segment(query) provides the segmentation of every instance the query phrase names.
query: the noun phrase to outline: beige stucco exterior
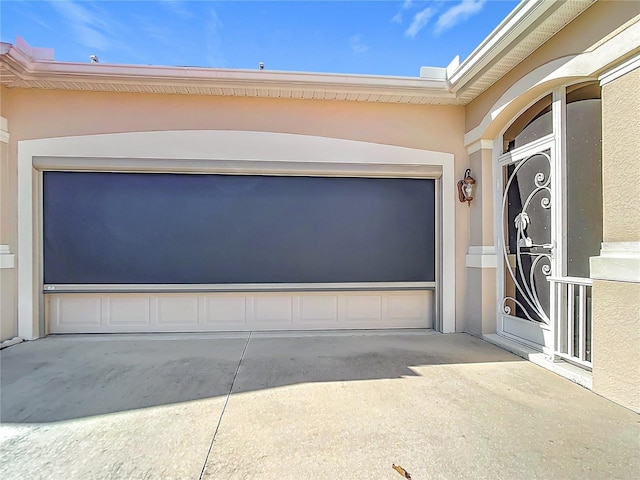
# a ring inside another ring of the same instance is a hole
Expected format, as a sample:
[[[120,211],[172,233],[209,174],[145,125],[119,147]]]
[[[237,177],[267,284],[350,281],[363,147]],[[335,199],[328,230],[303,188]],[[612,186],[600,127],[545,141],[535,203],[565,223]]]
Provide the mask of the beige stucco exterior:
[[[290,100],[209,96],[60,91],[32,89],[6,89],[3,107],[6,116],[11,118],[11,147],[21,140],[67,136],[143,131],[186,130],[240,130],[291,133],[362,141],[448,152],[462,156],[464,152],[460,138],[464,131],[464,107],[381,104],[337,101]],[[425,126],[430,129],[425,135]]]
[[[633,258],[611,259],[606,257],[595,259],[599,264],[599,276],[606,276],[610,281],[595,281],[594,286],[593,311],[594,347],[593,390],[636,411],[640,411],[640,262]],[[640,229],[637,208],[631,200],[640,189],[633,181],[633,172],[637,170],[640,151],[640,121],[636,113],[640,110],[640,67],[604,85],[602,89],[603,109],[603,166],[604,242],[613,245],[635,245],[635,257],[640,256]],[[619,266],[626,264],[626,270],[636,270],[635,282],[614,280],[633,280],[633,272],[622,271]]]
[[[480,337],[484,335],[496,333],[496,268],[477,268],[468,268],[467,277],[468,286],[467,289],[467,299],[468,305],[467,310],[465,331],[475,336]]]
[[[470,245],[484,245],[489,246],[494,245],[493,203],[494,199],[493,192],[493,165],[492,150],[487,148],[483,148],[469,155],[469,165],[477,181],[476,195],[471,206],[470,217]]]
[[[15,229],[9,219],[14,218],[15,206],[15,172],[10,168],[8,150],[8,126],[6,118],[2,117],[0,128],[0,186],[0,323],[0,342],[17,336],[16,285],[15,251],[16,245]]]
[[[19,141],[141,132],[222,131],[292,134],[360,142],[452,154],[455,179],[461,178],[468,167],[478,183],[475,198],[470,207],[454,198],[444,198],[455,214],[441,220],[453,225],[455,241],[455,330],[481,336],[497,334],[497,268],[495,202],[497,157],[494,143],[517,116],[536,100],[562,87],[587,81],[597,81],[624,65],[624,73],[602,82],[604,243],[611,249],[624,252],[613,260],[606,253],[592,260],[593,294],[593,390],[634,410],[640,410],[640,268],[635,273],[630,265],[640,265],[640,225],[633,197],[639,189],[632,181],[640,152],[640,93],[640,67],[640,11],[640,2],[604,1],[594,3],[465,106],[424,104],[308,99],[261,98],[248,96],[151,93],[127,93],[0,87],[0,115],[8,121],[6,142],[1,145],[1,201],[0,244],[7,245],[11,255],[18,255],[18,163],[21,158]],[[0,341],[19,334],[17,315],[18,268],[2,268],[2,317]],[[34,214],[37,219],[38,196],[34,194]],[[34,298],[42,296],[35,281]],[[624,274],[619,273],[619,264],[628,265]],[[34,261],[34,279],[40,274]],[[40,250],[36,234],[34,252]]]
[[[632,199],[640,193],[640,186],[633,181],[633,172],[637,171],[640,157],[640,119],[637,114],[640,110],[640,94],[638,90],[640,83],[640,68],[635,70],[603,86],[602,90],[603,108],[603,160],[605,168],[603,168],[604,242],[640,242],[640,225],[637,206]]]
[[[605,281],[595,281],[594,285],[593,302],[593,354],[594,358],[593,379],[593,390],[601,395],[640,413],[640,283],[629,283]]]
[[[468,206],[470,227],[469,250],[466,263],[467,267],[467,286],[466,290],[467,312],[465,319],[465,331],[480,337],[484,334],[495,333],[496,329],[496,281],[493,209],[493,168],[492,151],[487,142],[469,155],[469,166],[477,183],[475,195],[472,204]]]
[[[105,93],[26,89],[3,89],[3,114],[11,118],[12,131],[9,144],[9,169],[17,170],[18,142],[25,140],[133,132],[194,131],[245,131],[293,134],[349,140],[454,154],[456,176],[461,176],[465,167],[465,152],[462,142],[464,131],[464,107],[416,105],[397,105],[336,101],[291,100],[154,94]],[[456,242],[456,269],[459,281],[456,286],[456,330],[464,330],[464,256],[467,250],[466,242]],[[4,221],[8,226],[8,234],[15,242],[17,227],[17,212],[15,176],[8,190],[12,193],[7,203],[9,207]],[[456,219],[456,238],[468,239],[468,213],[461,204]],[[429,126],[426,135],[424,125]]]

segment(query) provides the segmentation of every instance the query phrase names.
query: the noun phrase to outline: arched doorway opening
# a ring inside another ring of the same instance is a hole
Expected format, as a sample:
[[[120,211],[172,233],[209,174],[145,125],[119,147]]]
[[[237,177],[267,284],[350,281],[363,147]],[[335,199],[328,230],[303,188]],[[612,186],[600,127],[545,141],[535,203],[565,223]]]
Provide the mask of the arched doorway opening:
[[[589,258],[598,255],[602,238],[602,206],[601,113],[600,86],[592,81],[559,88],[535,101],[506,128],[495,143],[501,148],[497,155],[496,171],[500,190],[496,204],[497,240],[499,256],[497,277],[498,306],[497,330],[498,334],[586,368],[591,368],[591,281],[589,277]]]

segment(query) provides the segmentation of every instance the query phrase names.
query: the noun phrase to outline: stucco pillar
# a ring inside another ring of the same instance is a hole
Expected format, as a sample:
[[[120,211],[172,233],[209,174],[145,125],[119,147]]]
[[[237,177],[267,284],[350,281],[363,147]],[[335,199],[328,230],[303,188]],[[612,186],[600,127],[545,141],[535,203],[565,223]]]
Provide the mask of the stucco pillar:
[[[15,305],[16,301],[16,276],[14,246],[12,239],[13,225],[12,221],[11,208],[15,203],[12,193],[15,188],[15,173],[10,167],[8,151],[9,134],[7,118],[0,117],[0,342],[17,336],[17,318]]]
[[[591,258],[591,276],[594,280],[593,291],[593,391],[636,411],[640,411],[640,220],[636,199],[640,191],[637,179],[640,156],[640,121],[637,116],[640,111],[640,55],[602,75],[603,157],[603,242],[600,256]]]
[[[486,140],[479,140],[468,147],[470,173],[476,179],[476,194],[470,206],[462,206],[458,208],[469,208],[470,233],[469,248],[466,258],[467,281],[466,288],[466,331],[472,335],[479,336],[496,332],[496,256],[494,236],[493,205],[493,171],[492,152],[493,142]]]

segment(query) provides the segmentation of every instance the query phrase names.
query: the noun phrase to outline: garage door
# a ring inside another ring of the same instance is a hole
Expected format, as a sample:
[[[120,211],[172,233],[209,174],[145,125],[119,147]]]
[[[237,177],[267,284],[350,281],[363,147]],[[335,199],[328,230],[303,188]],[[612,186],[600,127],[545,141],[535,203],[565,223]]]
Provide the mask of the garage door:
[[[44,289],[51,332],[197,331],[432,327],[435,277],[435,181],[426,179],[304,177],[154,173],[63,172],[43,172],[43,225]]]

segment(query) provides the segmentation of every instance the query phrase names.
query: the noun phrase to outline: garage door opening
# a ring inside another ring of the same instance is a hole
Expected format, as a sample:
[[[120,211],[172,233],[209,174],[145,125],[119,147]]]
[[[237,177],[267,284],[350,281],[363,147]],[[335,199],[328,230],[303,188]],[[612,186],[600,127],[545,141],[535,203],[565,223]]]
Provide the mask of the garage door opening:
[[[18,260],[19,334],[27,339],[51,333],[171,332],[399,328],[432,328],[445,332],[455,331],[455,262],[453,154],[347,140],[277,133],[233,131],[177,131],[111,134],[23,141],[18,145],[19,241]]]
[[[435,283],[435,185],[432,179],[354,178],[156,173],[71,172],[45,171],[43,175],[43,229],[44,279],[53,333],[148,331],[327,329],[432,327],[433,308],[430,287]]]

